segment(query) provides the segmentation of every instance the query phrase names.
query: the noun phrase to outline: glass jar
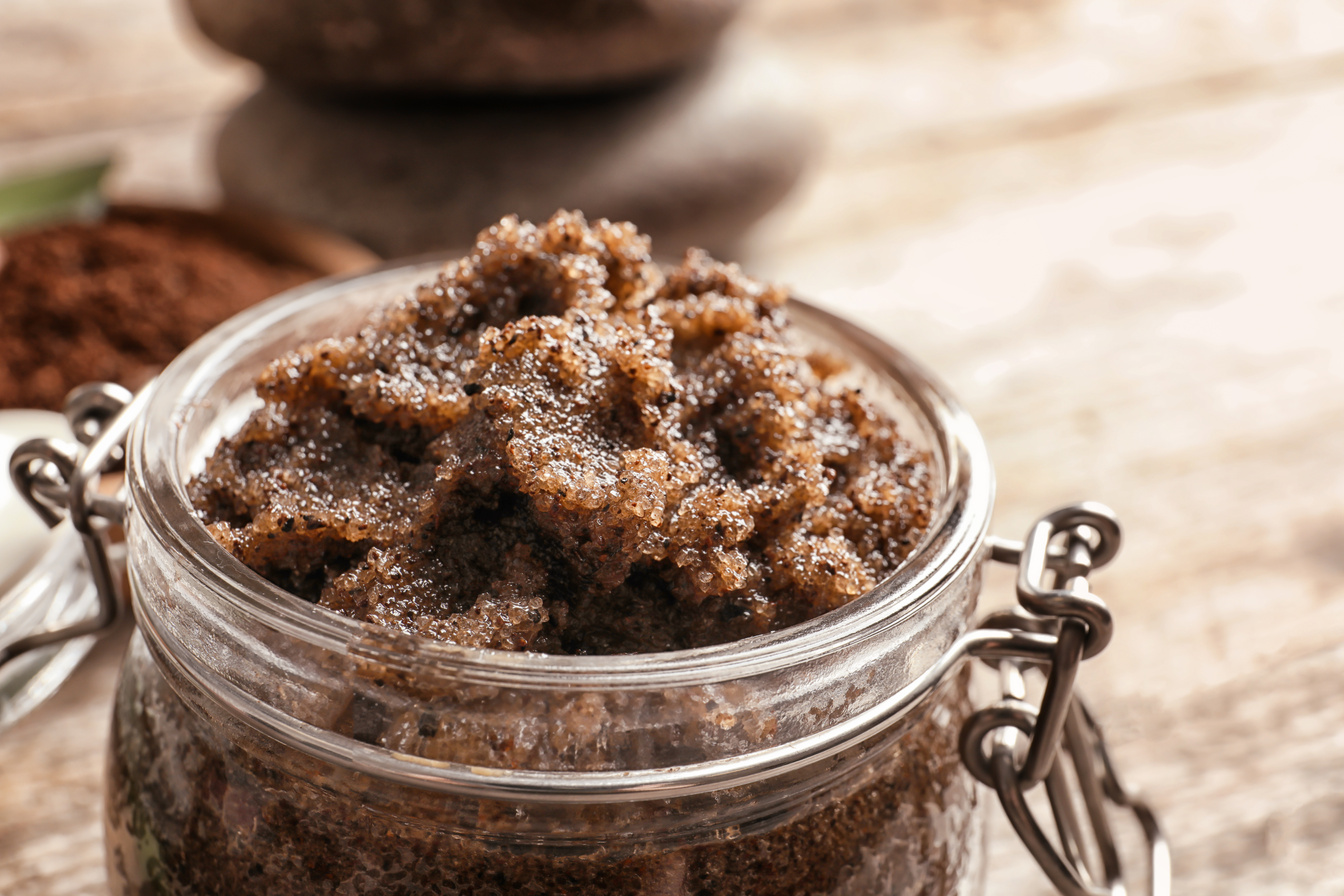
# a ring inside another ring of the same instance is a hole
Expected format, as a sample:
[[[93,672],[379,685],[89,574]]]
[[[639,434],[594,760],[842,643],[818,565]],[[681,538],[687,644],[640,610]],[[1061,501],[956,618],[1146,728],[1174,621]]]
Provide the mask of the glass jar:
[[[194,345],[163,374],[129,440],[129,569],[139,630],[126,660],[115,706],[106,803],[108,862],[114,893],[570,893],[595,894],[978,893],[982,852],[975,783],[958,761],[958,734],[970,711],[967,669],[913,695],[910,690],[968,627],[978,588],[978,567],[992,495],[990,466],[977,431],[937,384],[894,351],[836,319],[801,306],[793,312],[808,333],[867,366],[866,377],[906,408],[906,431],[933,449],[942,483],[938,519],[915,559],[864,599],[787,631],[703,649],[628,656],[570,657],[471,649],[398,634],[318,609],[268,583],[218,546],[191,510],[184,484],[204,455],[256,405],[252,386],[263,365],[301,341],[353,329],[373,306],[432,277],[437,265],[418,265],[296,292],[242,315]]]
[[[1023,545],[986,537],[993,498],[993,472],[977,428],[938,382],[905,355],[854,326],[801,302],[791,312],[804,337],[851,361],[868,394],[886,402],[908,438],[930,452],[938,507],[923,541],[900,569],[863,597],[815,619],[778,632],[711,647],[643,655],[559,656],[467,648],[395,632],[317,608],[267,582],[220,547],[193,513],[185,485],[210,451],[260,404],[252,387],[263,366],[298,343],[355,332],[370,310],[432,277],[439,264],[421,262],[299,288],[232,319],[191,347],[72,460],[69,448],[30,446],[14,476],[34,507],[65,503],[85,542],[106,619],[115,616],[115,576],[108,574],[97,519],[125,522],[130,593],[138,625],[116,693],[105,806],[108,869],[114,894],[700,894],[976,894],[982,892],[984,847],[976,779],[996,789],[1011,820],[1056,885],[1069,894],[1107,893],[1120,874],[1094,809],[1104,796],[1132,809],[1150,831],[1155,882],[1166,850],[1146,808],[1116,783],[1094,724],[1071,693],[1078,662],[1104,647],[1111,623],[1104,605],[1087,591],[1087,572],[1113,555],[1119,535],[1106,513],[1081,505],[1044,517]],[[1068,789],[1054,755],[1062,740],[1101,848],[1082,848],[1076,814],[1055,805],[1064,855],[1047,843],[1019,797],[1045,779],[1053,801]],[[1020,564],[1019,595],[1028,612],[972,626],[983,564],[992,558]],[[1000,666],[1005,700],[976,711],[968,696],[972,655]],[[126,504],[93,500],[98,471],[115,466],[125,437]],[[1033,666],[1049,672],[1040,715],[1022,701],[1021,670]]]

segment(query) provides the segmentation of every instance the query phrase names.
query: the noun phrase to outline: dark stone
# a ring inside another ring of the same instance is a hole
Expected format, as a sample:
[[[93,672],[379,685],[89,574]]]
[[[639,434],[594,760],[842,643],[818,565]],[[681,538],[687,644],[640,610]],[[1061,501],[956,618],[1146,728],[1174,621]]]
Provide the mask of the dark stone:
[[[265,209],[340,231],[389,257],[462,247],[482,228],[511,212],[539,222],[560,208],[579,209],[589,216],[633,221],[652,237],[660,253],[677,253],[692,243],[723,253],[747,227],[775,205],[798,179],[813,143],[813,131],[778,68],[749,54],[726,54],[656,89],[602,99],[498,102],[439,101],[400,108],[314,101],[271,85],[246,100],[225,123],[218,139],[217,165],[228,201]]]
[[[341,91],[417,91],[551,93],[607,88],[668,73],[707,53],[742,0],[186,0],[186,6],[205,35],[224,49],[259,63],[271,77],[295,85]]]

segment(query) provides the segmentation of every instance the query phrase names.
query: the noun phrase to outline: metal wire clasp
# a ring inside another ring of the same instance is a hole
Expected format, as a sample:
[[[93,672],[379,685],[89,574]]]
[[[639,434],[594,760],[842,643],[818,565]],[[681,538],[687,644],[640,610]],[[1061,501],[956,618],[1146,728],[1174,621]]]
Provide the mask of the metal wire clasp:
[[[31,650],[106,630],[116,623],[127,603],[122,592],[122,580],[114,562],[109,529],[124,522],[125,505],[122,493],[106,494],[98,488],[103,475],[123,470],[125,438],[147,395],[147,388],[136,397],[119,385],[95,382],[76,389],[67,399],[64,413],[79,444],[44,438],[29,440],[18,447],[10,458],[9,472],[20,494],[48,525],[53,527],[68,516],[84,545],[89,570],[100,601],[95,615],[64,627],[31,633],[0,648],[0,666]]]
[[[1119,855],[1106,811],[1106,801],[1131,811],[1145,832],[1149,847],[1149,893],[1154,896],[1170,895],[1170,856],[1165,838],[1149,805],[1119,782],[1100,728],[1074,687],[1080,662],[1101,652],[1112,637],[1112,617],[1104,602],[1089,591],[1088,575],[1115,557],[1122,537],[1114,512],[1104,505],[1086,501],[1056,510],[1036,521],[1023,543],[991,538],[989,547],[992,560],[1017,565],[1018,609],[989,615],[979,627],[983,647],[973,652],[1000,672],[1002,700],[971,715],[961,731],[960,750],[964,763],[978,780],[995,790],[1012,825],[1056,888],[1067,896],[1122,896],[1126,893]],[[1027,805],[1025,793],[1044,781],[1059,845],[1051,841]],[[1039,710],[1027,702],[1023,670],[1039,668],[1047,678]],[[1011,648],[1026,633],[1034,636],[1032,651],[1014,652]],[[1086,827],[1078,812],[1080,804],[1086,814]]]

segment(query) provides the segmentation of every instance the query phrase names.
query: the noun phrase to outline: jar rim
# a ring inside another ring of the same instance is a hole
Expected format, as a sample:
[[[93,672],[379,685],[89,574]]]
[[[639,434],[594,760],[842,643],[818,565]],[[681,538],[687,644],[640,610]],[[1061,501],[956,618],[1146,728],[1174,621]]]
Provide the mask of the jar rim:
[[[375,660],[393,668],[428,665],[452,668],[460,678],[511,686],[569,687],[600,690],[724,681],[781,669],[838,649],[877,630],[896,625],[981,557],[993,502],[993,472],[985,444],[973,420],[938,378],[904,352],[847,320],[799,299],[790,299],[790,314],[796,325],[844,347],[849,358],[893,382],[906,394],[939,462],[941,496],[929,531],[909,558],[868,593],[839,608],[789,628],[723,644],[657,653],[573,656],[467,647],[399,632],[340,615],[307,602],[262,578],[216,542],[194,511],[187,494],[177,441],[191,415],[214,411],[204,393],[248,344],[301,312],[357,289],[398,286],[389,299],[433,277],[452,256],[437,256],[389,262],[358,275],[327,278],[291,289],[228,320],[189,347],[156,380],[147,406],[128,439],[127,481],[130,504],[153,537],[211,592],[255,621],[324,649]],[[170,438],[163,438],[155,424],[170,422]]]

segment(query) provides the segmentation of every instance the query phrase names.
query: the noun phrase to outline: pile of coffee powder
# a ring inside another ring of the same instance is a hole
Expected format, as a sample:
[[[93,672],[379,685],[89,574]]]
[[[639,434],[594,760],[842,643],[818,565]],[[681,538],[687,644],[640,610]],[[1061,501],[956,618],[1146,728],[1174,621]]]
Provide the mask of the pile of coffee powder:
[[[245,307],[319,275],[318,271],[266,256],[201,215],[164,209],[113,209],[98,222],[68,222],[6,237],[0,269],[0,408],[21,407],[59,409],[70,389],[88,381],[112,381],[137,389],[196,338]]]

